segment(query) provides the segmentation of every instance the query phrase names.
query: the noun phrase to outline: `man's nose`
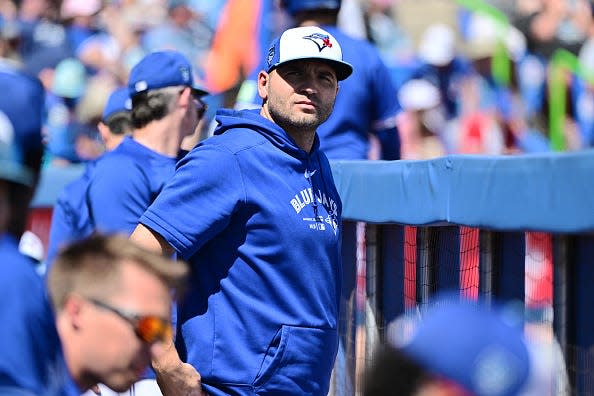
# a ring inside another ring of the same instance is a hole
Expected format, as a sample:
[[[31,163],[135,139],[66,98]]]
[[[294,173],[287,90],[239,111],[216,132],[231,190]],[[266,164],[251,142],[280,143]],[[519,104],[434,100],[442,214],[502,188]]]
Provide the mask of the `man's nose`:
[[[300,88],[301,90],[309,93],[309,94],[316,93],[318,90],[318,83],[315,77],[315,74],[311,73],[305,73],[303,78],[300,84]]]

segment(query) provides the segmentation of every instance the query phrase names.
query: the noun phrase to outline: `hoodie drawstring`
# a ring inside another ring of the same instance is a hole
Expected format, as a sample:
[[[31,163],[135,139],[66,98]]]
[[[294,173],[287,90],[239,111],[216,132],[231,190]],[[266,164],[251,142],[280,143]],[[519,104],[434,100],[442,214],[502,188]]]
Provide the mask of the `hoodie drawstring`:
[[[312,194],[312,200],[314,212],[314,217],[316,222],[322,222],[323,220],[319,215],[318,208],[318,204],[314,188],[313,186],[312,177],[313,173],[309,170],[310,161],[308,156],[307,161],[305,173],[306,179],[308,180]],[[314,172],[315,174],[315,169]]]

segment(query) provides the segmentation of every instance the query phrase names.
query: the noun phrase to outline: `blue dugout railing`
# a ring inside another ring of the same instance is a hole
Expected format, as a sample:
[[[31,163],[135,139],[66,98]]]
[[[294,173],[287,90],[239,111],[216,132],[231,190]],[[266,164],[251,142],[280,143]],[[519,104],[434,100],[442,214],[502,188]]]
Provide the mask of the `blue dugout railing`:
[[[552,241],[553,283],[553,330],[565,358],[572,395],[594,395],[593,371],[594,323],[591,307],[594,302],[594,182],[594,151],[579,152],[497,157],[458,155],[423,161],[341,161],[332,163],[336,183],[343,202],[343,218],[347,226],[352,222],[367,222],[366,298],[377,336],[381,342],[390,323],[406,311],[405,252],[405,226],[416,226],[416,306],[422,306],[432,294],[442,290],[456,288],[462,291],[460,249],[462,241],[461,225],[478,229],[478,294],[488,299],[525,301],[526,232],[537,231],[549,233]],[[355,239],[345,226],[345,296],[351,296],[356,286]],[[348,317],[349,302],[345,302],[345,323],[362,322],[355,317]],[[356,368],[350,374],[359,382]],[[350,356],[354,362],[361,357]]]
[[[343,255],[345,271],[343,315],[341,320],[343,344],[333,392],[339,395],[352,395],[359,386],[358,360],[363,345],[365,357],[369,359],[373,342],[382,342],[389,324],[406,311],[405,228],[412,225],[416,231],[416,261],[415,296],[417,305],[422,306],[432,294],[442,289],[461,288],[460,269],[461,225],[478,229],[478,294],[484,297],[502,300],[525,300],[525,251],[527,230],[550,233],[553,243],[553,329],[566,360],[573,394],[586,395],[594,392],[593,370],[594,354],[594,316],[591,311],[594,299],[594,150],[572,153],[493,157],[460,155],[421,161],[338,161],[332,163],[334,177],[343,203],[344,230]],[[62,187],[81,173],[82,168],[45,169],[32,209],[51,207]],[[353,307],[358,282],[362,273],[365,278],[364,295],[368,312],[367,317]],[[357,247],[356,222],[366,222],[366,242],[363,269]],[[368,330],[366,337],[357,332],[362,325]]]

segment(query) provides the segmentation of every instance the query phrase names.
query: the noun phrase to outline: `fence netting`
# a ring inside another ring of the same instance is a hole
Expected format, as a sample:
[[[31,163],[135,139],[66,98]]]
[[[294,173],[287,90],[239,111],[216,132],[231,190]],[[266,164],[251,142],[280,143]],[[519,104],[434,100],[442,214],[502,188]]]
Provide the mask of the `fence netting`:
[[[441,291],[456,290],[465,298],[502,302],[521,317],[527,339],[539,346],[544,369],[551,371],[540,380],[548,395],[594,395],[594,348],[582,345],[575,327],[576,309],[572,306],[576,297],[571,289],[578,273],[575,262],[580,250],[574,236],[532,231],[497,232],[473,227],[443,224],[436,226],[412,226],[389,224],[369,224],[362,222],[345,222],[345,275],[346,283],[340,324],[341,344],[330,393],[338,395],[361,394],[365,370],[372,361],[375,348],[380,344],[396,338],[405,339],[411,332],[416,321],[421,320],[423,311],[433,295]],[[592,244],[591,236],[586,236],[582,243]]]

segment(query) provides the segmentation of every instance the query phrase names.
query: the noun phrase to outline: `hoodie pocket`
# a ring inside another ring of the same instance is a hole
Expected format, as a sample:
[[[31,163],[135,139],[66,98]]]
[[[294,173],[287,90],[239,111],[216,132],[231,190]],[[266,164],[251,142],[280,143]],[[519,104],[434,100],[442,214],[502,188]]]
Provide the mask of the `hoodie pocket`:
[[[283,325],[273,339],[268,349],[259,372],[254,382],[256,393],[269,394],[293,394],[326,395],[328,391],[330,376],[337,350],[338,337],[336,329],[324,329]]]

